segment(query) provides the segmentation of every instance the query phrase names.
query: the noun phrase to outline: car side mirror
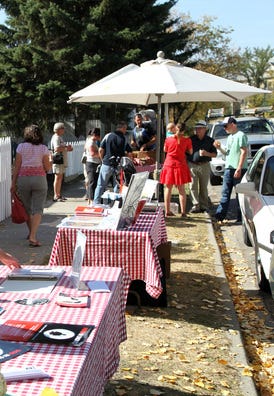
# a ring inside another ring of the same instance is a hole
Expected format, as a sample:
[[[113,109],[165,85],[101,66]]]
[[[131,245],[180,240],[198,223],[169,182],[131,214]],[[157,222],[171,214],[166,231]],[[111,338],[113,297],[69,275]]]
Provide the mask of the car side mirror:
[[[255,196],[257,193],[254,182],[243,182],[245,183],[241,183],[237,184],[235,188],[237,193],[242,194],[244,194],[250,196]]]

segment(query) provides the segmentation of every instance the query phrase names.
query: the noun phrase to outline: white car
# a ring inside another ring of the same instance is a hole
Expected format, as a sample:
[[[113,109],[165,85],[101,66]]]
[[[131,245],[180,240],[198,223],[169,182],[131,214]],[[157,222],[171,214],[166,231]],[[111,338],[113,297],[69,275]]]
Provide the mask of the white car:
[[[236,117],[238,129],[245,133],[248,138],[248,163],[251,162],[258,149],[267,144],[274,144],[274,130],[271,124],[267,119],[259,117],[241,117],[237,118]],[[217,156],[210,161],[211,172],[210,177],[211,185],[218,185],[222,183],[222,177],[224,173],[225,163],[225,158],[219,150]],[[224,148],[226,146],[227,136],[228,136],[221,122],[209,125],[209,134],[214,140],[218,140]]]
[[[274,203],[274,145],[269,145],[261,148],[256,154],[246,173],[242,179],[241,183],[236,186],[236,191],[239,195],[239,202],[242,214],[242,221],[244,243],[255,248],[255,260],[258,284],[261,290],[271,292],[274,298]]]

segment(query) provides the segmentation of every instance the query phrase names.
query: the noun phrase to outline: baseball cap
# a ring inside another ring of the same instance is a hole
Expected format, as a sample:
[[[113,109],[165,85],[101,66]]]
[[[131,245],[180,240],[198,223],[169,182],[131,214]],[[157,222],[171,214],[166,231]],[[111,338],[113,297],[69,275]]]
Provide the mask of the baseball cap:
[[[237,122],[235,118],[230,116],[229,117],[225,117],[222,123],[222,125],[226,126],[225,125],[233,123],[233,124],[237,124]]]
[[[54,132],[60,129],[64,128],[64,123],[58,122],[59,123],[55,123],[53,129]]]
[[[195,128],[202,127],[207,127],[207,125],[206,121],[202,120],[200,120],[195,124]]]

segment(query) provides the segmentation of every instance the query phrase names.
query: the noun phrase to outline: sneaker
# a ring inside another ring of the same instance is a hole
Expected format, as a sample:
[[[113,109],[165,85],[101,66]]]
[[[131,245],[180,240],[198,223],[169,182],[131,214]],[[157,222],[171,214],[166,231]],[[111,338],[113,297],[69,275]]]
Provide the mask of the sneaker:
[[[218,225],[224,225],[228,223],[228,220],[226,219],[216,219],[215,217],[215,221],[216,221]]]
[[[193,206],[190,210],[189,213],[201,213],[201,212],[200,208],[196,205],[197,206]]]

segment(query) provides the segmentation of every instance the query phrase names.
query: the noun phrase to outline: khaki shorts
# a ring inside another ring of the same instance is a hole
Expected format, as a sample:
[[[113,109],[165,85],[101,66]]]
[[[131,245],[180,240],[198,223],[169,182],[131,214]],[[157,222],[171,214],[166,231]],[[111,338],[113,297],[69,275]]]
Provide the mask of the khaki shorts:
[[[65,168],[64,164],[53,164],[52,166],[52,170],[54,174],[64,174],[65,172]]]

